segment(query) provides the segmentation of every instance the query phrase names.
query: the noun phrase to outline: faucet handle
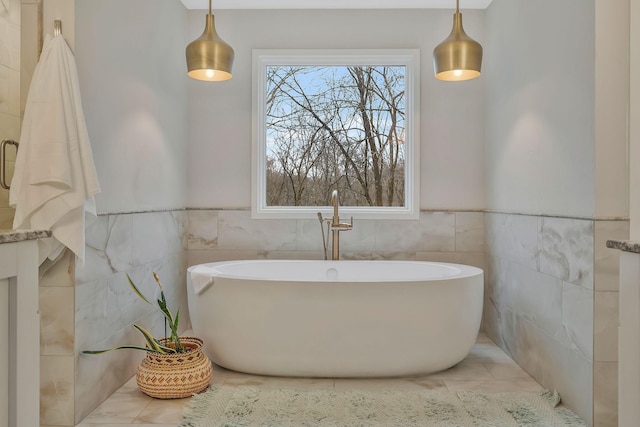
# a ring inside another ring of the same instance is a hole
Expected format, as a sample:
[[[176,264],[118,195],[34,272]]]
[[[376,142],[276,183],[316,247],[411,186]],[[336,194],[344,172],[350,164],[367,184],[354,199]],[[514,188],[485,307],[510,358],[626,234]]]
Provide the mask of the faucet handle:
[[[353,229],[353,217],[350,218],[350,223],[340,223],[333,227],[331,228],[333,229],[341,231],[347,231]]]

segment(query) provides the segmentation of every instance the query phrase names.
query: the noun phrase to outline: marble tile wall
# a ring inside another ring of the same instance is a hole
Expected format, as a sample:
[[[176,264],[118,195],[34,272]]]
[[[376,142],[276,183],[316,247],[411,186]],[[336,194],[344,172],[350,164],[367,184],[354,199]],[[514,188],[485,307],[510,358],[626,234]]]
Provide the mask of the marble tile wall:
[[[159,297],[159,289],[152,276],[152,272],[157,272],[163,284],[169,306],[174,312],[180,307],[181,331],[190,327],[186,299],[186,255],[187,213],[183,211],[172,211],[100,216],[91,223],[87,224],[86,261],[84,265],[76,265],[75,284],[75,422],[78,422],[128,380],[135,372],[137,365],[144,355],[140,352],[129,350],[116,351],[105,355],[91,356],[79,354],[83,349],[102,349],[130,343],[141,344],[143,339],[131,324],[138,323],[158,336],[164,336],[164,323],[162,315],[153,307],[140,300],[130,289],[126,277],[127,273],[145,296],[153,300]],[[100,387],[93,387],[95,383],[100,383]]]
[[[486,213],[487,269],[488,279],[485,286],[484,328],[488,335],[546,388],[558,390],[566,404],[593,426],[617,426],[617,388],[618,254],[605,246],[606,239],[628,237],[628,221],[602,221],[493,213]]]
[[[74,314],[74,272],[75,256],[69,251],[65,251],[59,259],[55,261],[46,260],[40,267],[39,299],[40,315],[40,357],[41,363],[40,380],[41,394],[40,417],[43,425],[66,426],[73,422],[74,394],[74,335],[75,331]]]
[[[463,263],[484,268],[484,212],[422,212],[419,219],[411,221],[375,220],[355,220],[353,230],[340,234],[341,259],[389,259],[428,260]],[[319,220],[252,220],[250,210],[239,210],[192,209],[188,211],[189,218],[188,237],[188,265],[209,262],[236,259],[323,259],[323,246]]]
[[[83,349],[102,349],[130,343],[142,344],[141,336],[130,326],[137,322],[158,335],[164,335],[163,318],[155,309],[140,300],[130,291],[126,278],[127,273],[149,299],[160,296],[151,272],[157,272],[162,280],[170,307],[174,310],[181,306],[181,331],[190,327],[186,300],[186,253],[187,213],[183,211],[171,211],[100,216],[88,222],[86,229],[86,261],[81,265],[70,252],[54,262],[46,261],[41,267],[40,298],[41,324],[41,424],[49,426],[73,426],[128,380],[135,372],[136,367],[143,355],[138,352],[125,350],[98,356],[88,356],[79,354]]]
[[[0,132],[0,140],[7,139],[19,140],[20,132],[20,48],[21,4],[20,0],[0,1]],[[0,187],[0,229],[12,228],[14,210],[9,207],[8,199],[9,191]],[[9,183],[12,176],[15,163],[15,150],[14,146],[7,146],[7,169],[6,178]]]
[[[606,239],[624,239],[628,232],[627,221],[596,221],[476,212],[422,212],[418,221],[356,221],[354,229],[340,235],[343,259],[408,259],[456,262],[478,266],[486,270],[484,330],[543,386],[558,389],[568,405],[595,426],[615,425],[617,355],[614,335],[617,327],[617,251],[605,248]],[[158,332],[162,322],[160,317],[131,294],[126,285],[126,272],[148,295],[157,292],[150,272],[157,271],[167,287],[167,297],[176,304],[186,308],[185,269],[188,265],[228,259],[322,259],[322,242],[318,220],[252,220],[247,210],[194,209],[183,211],[100,216],[87,226],[87,260],[83,266],[68,256],[42,273],[41,303],[42,307],[43,425],[73,426],[132,375],[141,356],[133,352],[118,352],[96,357],[78,355],[82,349],[110,347],[139,339],[131,324],[136,321]],[[73,321],[64,309],[75,305]],[[99,381],[101,388],[91,387]],[[183,328],[189,325],[183,317]]]

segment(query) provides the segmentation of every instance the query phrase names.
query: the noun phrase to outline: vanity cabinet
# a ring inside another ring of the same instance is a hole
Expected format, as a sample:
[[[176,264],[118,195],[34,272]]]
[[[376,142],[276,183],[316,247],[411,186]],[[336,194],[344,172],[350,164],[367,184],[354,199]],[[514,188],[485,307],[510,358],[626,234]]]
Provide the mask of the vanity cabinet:
[[[38,253],[37,238],[50,236],[49,232],[0,232],[0,334],[2,342],[0,346],[0,427],[16,427],[39,426],[39,373],[40,358],[38,296]]]

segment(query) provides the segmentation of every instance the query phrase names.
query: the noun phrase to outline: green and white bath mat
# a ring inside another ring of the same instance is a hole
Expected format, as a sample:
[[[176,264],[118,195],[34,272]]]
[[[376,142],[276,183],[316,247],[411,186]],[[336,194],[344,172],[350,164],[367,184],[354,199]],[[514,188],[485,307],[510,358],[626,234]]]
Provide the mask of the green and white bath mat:
[[[429,390],[419,391],[343,391],[325,390],[267,389],[251,386],[214,386],[205,393],[194,396],[185,414],[181,427],[394,427],[439,426],[444,427],[537,427],[586,426],[577,416],[568,410],[558,406],[560,399],[557,393],[548,392],[534,393],[510,393],[488,394],[477,392],[466,392],[450,393]]]

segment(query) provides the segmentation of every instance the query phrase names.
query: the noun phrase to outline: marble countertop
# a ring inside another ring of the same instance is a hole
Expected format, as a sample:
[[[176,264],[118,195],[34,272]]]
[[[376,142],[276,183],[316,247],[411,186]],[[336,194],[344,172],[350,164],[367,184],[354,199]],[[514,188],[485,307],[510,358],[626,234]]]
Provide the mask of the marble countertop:
[[[11,243],[23,241],[28,240],[34,240],[44,238],[51,237],[52,234],[50,230],[14,230],[0,229],[0,244],[7,243]]]
[[[618,249],[627,252],[640,253],[640,241],[630,241],[608,240],[606,244],[607,248]]]

